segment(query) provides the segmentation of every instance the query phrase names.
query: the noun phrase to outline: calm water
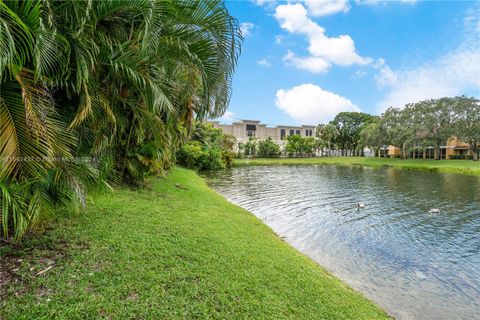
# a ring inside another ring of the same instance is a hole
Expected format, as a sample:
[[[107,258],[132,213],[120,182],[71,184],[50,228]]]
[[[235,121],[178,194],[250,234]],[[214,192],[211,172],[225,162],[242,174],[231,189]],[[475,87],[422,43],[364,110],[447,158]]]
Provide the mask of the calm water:
[[[277,166],[237,168],[221,173],[209,173],[206,178],[211,186],[231,201],[252,212],[296,248],[307,254],[334,274],[379,304],[398,319],[480,319],[480,178],[475,177],[406,170],[327,166]],[[429,208],[441,208],[441,213],[428,213]],[[366,208],[358,210],[356,205],[360,202],[364,203]]]

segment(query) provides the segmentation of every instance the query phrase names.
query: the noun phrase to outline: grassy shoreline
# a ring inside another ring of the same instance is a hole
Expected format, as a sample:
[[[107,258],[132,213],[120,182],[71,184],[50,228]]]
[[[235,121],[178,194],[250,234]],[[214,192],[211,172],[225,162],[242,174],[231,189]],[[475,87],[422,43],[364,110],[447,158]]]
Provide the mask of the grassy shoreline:
[[[313,165],[318,164],[341,165],[355,165],[372,167],[376,168],[385,167],[390,167],[404,169],[437,171],[444,173],[453,173],[480,176],[480,162],[476,162],[469,160],[434,160],[412,159],[405,160],[399,159],[389,159],[365,157],[317,157],[313,158],[286,158],[254,159],[235,159],[234,166],[238,167],[247,166],[270,165]]]
[[[208,187],[194,172],[176,167],[166,178],[152,180],[149,188],[138,190],[119,189],[112,195],[94,196],[87,212],[73,217],[66,217],[55,223],[54,228],[40,236],[28,238],[19,247],[0,247],[2,263],[9,261],[11,273],[15,274],[18,280],[1,289],[0,319],[90,319],[94,318],[123,319],[150,319],[154,318],[185,319],[221,318],[226,319],[319,319],[387,319],[385,312],[283,241],[258,219],[250,213],[226,200]]]

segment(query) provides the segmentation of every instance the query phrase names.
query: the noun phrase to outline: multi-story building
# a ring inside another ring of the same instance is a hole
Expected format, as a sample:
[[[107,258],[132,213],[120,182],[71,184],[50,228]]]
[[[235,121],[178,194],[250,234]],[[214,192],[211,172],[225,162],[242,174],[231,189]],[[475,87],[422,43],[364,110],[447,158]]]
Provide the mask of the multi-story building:
[[[240,120],[229,125],[227,124],[220,124],[219,121],[209,121],[216,128],[220,128],[226,133],[231,134],[236,138],[238,142],[245,142],[251,137],[262,140],[270,137],[275,142],[280,145],[284,144],[284,138],[289,135],[297,134],[306,137],[315,137],[315,126],[309,125],[293,126],[281,125],[273,127],[269,127],[265,124],[263,124],[259,121],[255,120]]]

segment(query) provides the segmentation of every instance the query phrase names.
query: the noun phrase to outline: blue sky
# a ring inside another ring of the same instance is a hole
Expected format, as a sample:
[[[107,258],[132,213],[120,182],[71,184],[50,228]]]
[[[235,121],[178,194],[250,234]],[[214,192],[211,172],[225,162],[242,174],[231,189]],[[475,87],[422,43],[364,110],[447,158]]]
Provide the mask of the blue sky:
[[[228,11],[241,22],[244,38],[242,52],[233,81],[233,93],[229,109],[219,121],[228,123],[238,119],[257,119],[268,124],[316,124],[330,121],[339,111],[361,111],[378,115],[389,106],[401,107],[407,103],[424,99],[465,94],[480,98],[480,2],[464,1],[426,1],[320,0],[286,1],[245,0],[241,1],[227,1]]]

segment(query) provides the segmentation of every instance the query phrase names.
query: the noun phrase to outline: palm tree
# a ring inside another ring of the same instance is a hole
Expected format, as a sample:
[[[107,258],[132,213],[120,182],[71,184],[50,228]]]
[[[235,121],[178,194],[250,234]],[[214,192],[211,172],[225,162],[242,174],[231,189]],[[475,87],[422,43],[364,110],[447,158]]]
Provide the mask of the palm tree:
[[[89,183],[106,179],[136,183],[147,175],[162,172],[174,162],[176,150],[187,138],[194,118],[220,115],[226,110],[230,96],[231,80],[240,51],[241,35],[237,21],[229,15],[223,1],[166,0],[106,0],[102,1],[0,0],[0,162],[0,219],[4,237],[9,237],[9,230],[13,230],[13,240],[18,240],[28,229],[41,225],[45,215],[52,214],[57,206],[72,202],[82,204]],[[72,161],[75,156],[88,156],[96,159],[87,163]]]

